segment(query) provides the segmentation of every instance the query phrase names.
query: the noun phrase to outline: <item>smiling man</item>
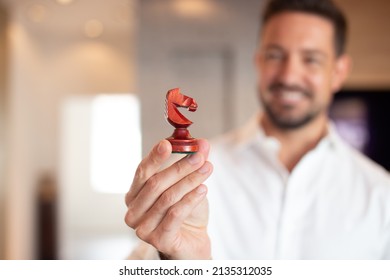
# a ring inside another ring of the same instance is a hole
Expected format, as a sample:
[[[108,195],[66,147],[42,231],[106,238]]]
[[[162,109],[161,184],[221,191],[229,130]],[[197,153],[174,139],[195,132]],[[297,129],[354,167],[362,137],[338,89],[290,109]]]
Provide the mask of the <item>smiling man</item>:
[[[209,146],[207,140],[200,141],[200,151],[196,154],[183,159],[160,171],[161,166],[168,160],[171,150],[169,142],[162,140],[140,164],[131,188],[126,197],[127,209],[126,222],[144,242],[133,253],[132,258],[206,259],[210,258],[225,259],[390,259],[390,179],[388,173],[371,161],[344,144],[330,125],[327,113],[333,94],[340,89],[347,76],[349,68],[349,59],[345,53],[346,22],[342,13],[330,0],[271,0],[265,10],[258,50],[255,57],[258,73],[259,98],[265,109],[245,126],[214,141],[212,151],[208,158]],[[208,177],[207,188],[203,183]],[[205,198],[209,189],[208,202]]]
[[[289,12],[284,12],[270,19],[264,30],[257,60],[260,76],[259,81],[260,96],[268,116],[275,125],[284,129],[294,129],[304,126],[325,113],[331,99],[331,94],[340,87],[340,83],[345,77],[347,60],[344,56],[337,54],[331,40],[334,36],[334,30],[331,22],[315,15]]]
[[[347,75],[349,67],[349,59],[344,52],[346,31],[346,23],[342,14],[327,1],[284,1],[272,1],[266,10],[263,23],[264,27],[256,59],[259,76],[259,86],[260,97],[266,113],[262,119],[262,124],[268,135],[274,135],[285,144],[280,156],[281,161],[290,171],[304,154],[316,145],[321,138],[326,132],[328,120],[327,115],[327,110],[331,102],[333,94],[340,88]]]

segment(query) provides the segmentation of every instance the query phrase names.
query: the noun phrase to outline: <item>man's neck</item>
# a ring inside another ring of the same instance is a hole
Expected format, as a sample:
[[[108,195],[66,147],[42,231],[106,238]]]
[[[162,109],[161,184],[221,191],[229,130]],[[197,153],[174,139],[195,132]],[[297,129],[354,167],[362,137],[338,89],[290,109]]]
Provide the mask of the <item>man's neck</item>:
[[[327,126],[328,118],[324,115],[319,116],[308,124],[300,128],[287,130],[275,126],[266,115],[263,115],[261,119],[261,123],[266,135],[274,137],[281,143],[281,148],[279,152],[279,158],[281,162],[286,168],[287,170],[291,172],[305,154],[314,148],[327,133]]]

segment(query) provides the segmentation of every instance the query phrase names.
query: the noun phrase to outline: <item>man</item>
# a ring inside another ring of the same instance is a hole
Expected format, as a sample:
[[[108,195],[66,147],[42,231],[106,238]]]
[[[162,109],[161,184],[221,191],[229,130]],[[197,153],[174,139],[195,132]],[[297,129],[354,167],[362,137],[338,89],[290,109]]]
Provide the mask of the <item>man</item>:
[[[166,140],[161,141],[140,164],[130,190],[126,196],[127,209],[126,222],[145,243],[134,252],[133,258],[156,257],[174,259],[275,259],[390,259],[390,179],[385,171],[369,160],[346,146],[338,137],[329,123],[327,111],[334,93],[339,90],[347,76],[350,61],[345,52],[346,23],[343,15],[330,0],[272,0],[265,9],[260,42],[256,56],[259,96],[265,110],[246,126],[221,138],[215,142],[208,162],[209,144],[204,140],[200,140],[200,152],[187,157],[160,171],[161,166],[167,161],[171,153],[171,147]],[[208,226],[208,204],[206,198],[207,187],[203,183],[212,173],[214,165],[214,171],[207,183],[209,187],[210,221]]]

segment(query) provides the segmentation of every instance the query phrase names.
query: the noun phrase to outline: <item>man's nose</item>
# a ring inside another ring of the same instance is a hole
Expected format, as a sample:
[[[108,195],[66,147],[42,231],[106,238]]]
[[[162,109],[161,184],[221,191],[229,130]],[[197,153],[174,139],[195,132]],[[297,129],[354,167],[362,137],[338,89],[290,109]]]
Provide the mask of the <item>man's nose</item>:
[[[285,84],[300,84],[300,81],[302,73],[302,67],[300,64],[299,60],[296,58],[291,56],[287,57],[286,57],[281,65],[279,73],[279,82],[281,82]]]

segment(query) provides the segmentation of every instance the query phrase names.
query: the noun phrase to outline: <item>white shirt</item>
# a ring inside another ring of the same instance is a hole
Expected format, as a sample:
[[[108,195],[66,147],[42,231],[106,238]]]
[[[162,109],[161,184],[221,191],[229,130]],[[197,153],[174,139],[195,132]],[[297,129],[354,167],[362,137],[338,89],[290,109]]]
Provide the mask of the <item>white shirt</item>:
[[[214,172],[208,180],[210,213],[209,231],[212,247],[212,255],[214,259],[390,259],[390,176],[385,170],[345,144],[330,127],[328,135],[312,150],[306,154],[290,174],[278,160],[279,144],[277,140],[266,136],[260,127],[257,116],[244,127],[213,142],[210,159],[214,166]]]

